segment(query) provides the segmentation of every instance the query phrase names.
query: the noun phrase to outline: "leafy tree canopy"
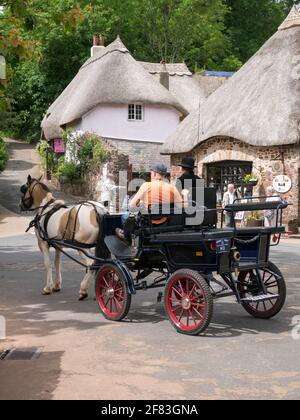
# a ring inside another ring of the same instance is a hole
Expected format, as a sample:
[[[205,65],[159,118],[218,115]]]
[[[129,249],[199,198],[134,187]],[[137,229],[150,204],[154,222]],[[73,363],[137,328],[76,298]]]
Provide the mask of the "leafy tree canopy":
[[[106,43],[113,41],[118,34],[136,59],[157,62],[164,58],[167,62],[178,61],[185,61],[191,70],[203,69],[236,71],[273,34],[292,6],[294,0],[113,0],[0,0],[0,54],[4,55],[8,64],[6,83],[0,85],[0,124],[3,130],[4,123],[8,121],[8,110],[10,119],[8,125],[12,135],[37,140],[40,134],[40,122],[47,108],[73,78],[84,61],[89,57],[91,42],[93,34],[105,34]],[[5,119],[2,115],[6,109]]]

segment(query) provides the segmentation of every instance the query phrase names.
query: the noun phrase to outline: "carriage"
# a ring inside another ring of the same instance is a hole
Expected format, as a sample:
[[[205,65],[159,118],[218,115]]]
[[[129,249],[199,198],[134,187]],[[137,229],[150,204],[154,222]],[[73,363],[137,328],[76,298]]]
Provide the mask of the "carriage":
[[[276,246],[285,230],[283,224],[283,212],[290,204],[277,197],[270,201],[265,197],[249,197],[245,200],[238,200],[224,209],[217,209],[215,189],[204,189],[204,206],[196,204],[186,209],[162,205],[148,209],[147,213],[139,214],[138,220],[132,217],[130,225],[132,244],[127,244],[115,235],[116,228],[122,228],[122,215],[98,213],[97,203],[85,202],[70,207],[54,199],[47,186],[29,176],[27,184],[21,187],[22,196],[20,210],[37,212],[28,229],[35,227],[47,271],[47,286],[43,290],[43,295],[61,291],[61,283],[59,255],[63,253],[86,268],[86,275],[81,284],[80,301],[87,297],[88,284],[95,271],[95,292],[100,311],[108,320],[121,321],[128,314],[133,296],[140,290],[163,288],[158,294],[158,301],[163,299],[166,313],[171,323],[178,332],[190,335],[197,335],[204,332],[212,319],[214,299],[234,296],[247,312],[257,318],[270,318],[279,313],[285,303],[286,289],[284,278],[280,271],[269,259],[271,246]],[[271,211],[275,217],[274,227],[242,227],[237,225],[235,216],[238,212]],[[51,267],[49,260],[49,246],[56,249],[57,281],[53,289]],[[79,222],[87,223],[87,217],[91,224],[83,232],[98,238],[97,243],[80,240]],[[232,215],[233,228],[223,227],[223,215],[225,211]],[[66,248],[78,250],[85,258],[85,264],[74,257]],[[62,234],[59,234],[57,221],[63,216],[66,221],[63,225]],[[90,249],[96,246],[96,255],[92,255]],[[157,226],[157,219],[165,221]],[[49,231],[50,218],[54,220]]]
[[[163,299],[166,312],[170,322],[178,332],[190,335],[197,335],[203,333],[210,323],[213,313],[214,300],[235,295],[236,300],[252,316],[263,319],[270,318],[279,313],[285,303],[286,289],[284,278],[280,271],[269,259],[270,247],[278,244],[285,229],[282,225],[283,211],[289,204],[278,197],[278,201],[267,202],[266,197],[252,197],[247,199],[246,203],[236,200],[234,204],[223,209],[196,208],[195,212],[204,211],[201,225],[187,224],[188,215],[184,212],[178,214],[172,209],[164,210],[161,206],[140,217],[137,223],[132,226],[132,244],[128,245],[115,235],[115,229],[122,226],[121,215],[104,215],[102,223],[105,243],[112,256],[107,260],[94,257],[95,283],[95,292],[100,311],[107,320],[120,321],[126,317],[130,309],[132,297],[140,290],[163,288],[158,294],[158,301]],[[254,210],[272,210],[276,215],[276,223],[274,227],[238,227],[235,222],[233,228],[218,227],[218,214],[226,211],[234,214]],[[153,225],[153,218],[159,217],[167,217],[167,222],[160,226]],[[83,251],[89,256],[88,251]]]

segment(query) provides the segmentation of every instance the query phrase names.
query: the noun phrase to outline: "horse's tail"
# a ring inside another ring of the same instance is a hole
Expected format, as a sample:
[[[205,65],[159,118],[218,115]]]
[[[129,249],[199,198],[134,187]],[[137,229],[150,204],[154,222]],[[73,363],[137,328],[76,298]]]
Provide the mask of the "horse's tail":
[[[99,230],[96,247],[95,252],[95,256],[102,259],[109,259],[111,258],[111,254],[108,248],[105,243],[104,238],[104,231],[103,214],[100,214],[95,208],[97,220],[99,228]]]

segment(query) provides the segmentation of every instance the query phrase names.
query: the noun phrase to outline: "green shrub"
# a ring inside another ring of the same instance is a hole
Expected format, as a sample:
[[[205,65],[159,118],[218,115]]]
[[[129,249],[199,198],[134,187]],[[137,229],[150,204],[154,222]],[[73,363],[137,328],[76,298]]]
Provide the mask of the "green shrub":
[[[5,143],[3,139],[0,136],[0,172],[1,172],[5,169],[8,159],[9,161],[9,156],[7,152],[7,148]]]
[[[36,147],[36,150],[40,158],[42,168],[45,169],[46,169],[47,154],[47,150],[49,147],[47,141],[43,140],[39,142]]]
[[[81,166],[73,162],[65,162],[64,164],[60,166],[60,171],[61,175],[59,176],[64,176],[66,177],[68,181],[73,182],[80,179],[82,175]]]

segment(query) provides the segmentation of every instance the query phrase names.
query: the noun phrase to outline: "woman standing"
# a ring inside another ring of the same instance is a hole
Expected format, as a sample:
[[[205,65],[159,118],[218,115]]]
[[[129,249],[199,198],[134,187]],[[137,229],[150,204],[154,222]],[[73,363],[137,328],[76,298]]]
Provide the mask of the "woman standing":
[[[264,226],[267,227],[275,227],[276,225],[276,210],[265,210],[264,213]],[[267,197],[266,202],[270,202],[279,201],[280,199],[278,196],[274,195],[275,192],[273,187],[271,186],[270,185],[267,189]]]

